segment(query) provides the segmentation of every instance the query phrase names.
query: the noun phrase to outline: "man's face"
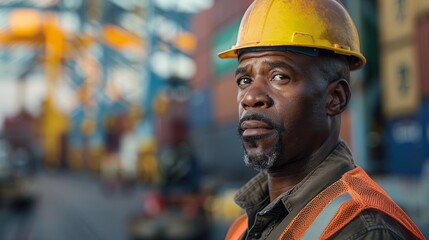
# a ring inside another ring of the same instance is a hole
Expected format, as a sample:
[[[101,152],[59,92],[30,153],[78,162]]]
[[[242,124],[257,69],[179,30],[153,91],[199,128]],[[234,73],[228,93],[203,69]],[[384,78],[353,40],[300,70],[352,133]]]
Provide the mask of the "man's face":
[[[328,136],[329,129],[326,105],[327,93],[327,83],[319,69],[320,58],[287,52],[272,51],[264,52],[251,52],[243,54],[239,59],[239,65],[236,71],[236,80],[238,87],[237,99],[239,106],[239,115],[240,119],[239,132],[242,139],[245,152],[245,161],[247,165],[259,169],[271,169],[282,168],[293,162],[307,158],[318,149]]]

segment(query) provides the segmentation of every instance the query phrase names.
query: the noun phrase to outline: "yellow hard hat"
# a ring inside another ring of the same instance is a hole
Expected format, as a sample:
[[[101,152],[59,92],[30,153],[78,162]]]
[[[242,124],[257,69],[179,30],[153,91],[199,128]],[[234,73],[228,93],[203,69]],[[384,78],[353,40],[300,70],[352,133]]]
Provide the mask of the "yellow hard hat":
[[[240,50],[258,48],[267,49],[282,46],[286,50],[294,51],[294,47],[300,52],[304,53],[310,49],[319,50],[319,49],[330,50],[340,55],[350,56],[350,69],[355,70],[363,66],[367,61],[360,51],[360,46],[358,33],[354,23],[347,11],[342,4],[335,0],[255,0],[246,11],[241,21],[236,44],[231,49],[217,54],[221,58],[237,58]]]

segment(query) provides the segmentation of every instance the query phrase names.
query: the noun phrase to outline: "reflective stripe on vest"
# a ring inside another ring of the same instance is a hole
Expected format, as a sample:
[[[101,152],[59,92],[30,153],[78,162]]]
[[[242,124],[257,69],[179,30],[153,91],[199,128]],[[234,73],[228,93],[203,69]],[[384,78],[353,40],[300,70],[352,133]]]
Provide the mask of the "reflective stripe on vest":
[[[304,235],[302,239],[305,240],[309,240],[320,239],[320,236],[321,238],[323,232],[335,215],[342,204],[351,199],[351,197],[348,193],[344,193],[336,198],[323,209],[323,210],[317,217]]]

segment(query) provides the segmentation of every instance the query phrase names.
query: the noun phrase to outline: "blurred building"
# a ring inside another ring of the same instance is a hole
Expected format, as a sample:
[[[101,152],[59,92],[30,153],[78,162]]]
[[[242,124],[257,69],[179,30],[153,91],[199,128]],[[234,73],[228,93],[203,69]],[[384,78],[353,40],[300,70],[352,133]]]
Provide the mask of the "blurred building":
[[[243,151],[238,137],[237,124],[238,114],[236,104],[236,86],[233,75],[236,65],[236,60],[221,60],[217,58],[217,53],[230,47],[235,43],[237,31],[242,15],[252,1],[235,1],[217,0],[212,8],[197,15],[193,20],[193,29],[198,39],[198,45],[194,55],[197,65],[197,71],[190,84],[194,90],[189,108],[189,116],[193,141],[203,165],[208,174],[221,174],[227,178],[239,180],[248,178],[254,174],[253,170],[244,168],[242,160]]]

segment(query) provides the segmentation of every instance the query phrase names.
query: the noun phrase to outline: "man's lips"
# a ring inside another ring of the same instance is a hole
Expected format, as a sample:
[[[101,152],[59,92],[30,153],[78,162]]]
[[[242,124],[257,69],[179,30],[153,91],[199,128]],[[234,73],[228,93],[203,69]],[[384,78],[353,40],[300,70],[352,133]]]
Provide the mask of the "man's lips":
[[[272,126],[269,124],[262,121],[254,120],[247,120],[241,123],[242,136],[245,137],[251,137],[265,135],[270,133],[274,130]]]

